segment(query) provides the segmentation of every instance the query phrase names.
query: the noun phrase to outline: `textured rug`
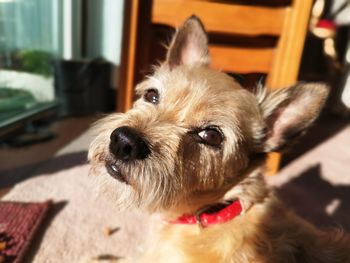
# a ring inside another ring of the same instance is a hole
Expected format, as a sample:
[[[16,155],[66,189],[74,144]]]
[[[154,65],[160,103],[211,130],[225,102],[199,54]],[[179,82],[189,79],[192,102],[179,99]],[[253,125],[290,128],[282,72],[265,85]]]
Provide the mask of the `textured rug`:
[[[5,202],[0,202],[0,262],[15,263],[19,263],[26,257],[26,253],[28,249],[33,242],[35,235],[41,227],[47,213],[52,202],[48,201],[43,203]]]

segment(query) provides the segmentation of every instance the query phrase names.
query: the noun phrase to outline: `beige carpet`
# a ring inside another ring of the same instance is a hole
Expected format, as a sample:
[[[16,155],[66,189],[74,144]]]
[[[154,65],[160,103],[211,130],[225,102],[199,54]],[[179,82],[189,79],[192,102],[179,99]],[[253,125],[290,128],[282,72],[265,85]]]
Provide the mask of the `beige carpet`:
[[[320,227],[339,226],[350,232],[350,125],[346,125],[343,129],[324,142],[293,161],[280,171],[279,175],[266,178],[268,182],[278,188],[277,192],[283,200],[299,214]]]
[[[104,254],[109,254],[120,257],[133,253],[138,249],[137,244],[140,244],[140,238],[144,232],[146,221],[137,214],[133,213],[119,213],[113,209],[113,203],[102,196],[97,198],[93,190],[92,180],[88,175],[88,165],[84,165],[65,170],[57,173],[41,175],[27,180],[19,184],[9,193],[2,198],[5,200],[28,201],[43,201],[51,198],[56,204],[51,212],[46,224],[42,230],[44,230],[31,248],[32,252],[26,259],[27,262],[47,263],[52,262],[78,262],[83,258],[92,257]],[[104,235],[104,229],[107,227],[114,228],[118,227],[120,230],[109,236]]]
[[[81,165],[65,170],[51,173],[47,171],[17,184],[3,199],[19,201],[43,201],[51,198],[56,204],[55,208],[49,219],[45,230],[32,248],[32,254],[26,261],[31,262],[76,262],[85,257],[107,254],[118,256],[125,256],[139,249],[138,245],[144,233],[147,220],[138,214],[128,213],[119,213],[114,210],[112,202],[102,196],[96,199],[92,180],[87,176],[88,170],[88,165]],[[303,216],[320,226],[340,225],[350,231],[350,127],[347,126],[330,139],[295,160],[282,170],[278,176],[267,178],[268,182],[278,188],[278,193],[286,203]],[[119,231],[108,237],[103,234],[104,227],[120,227]]]

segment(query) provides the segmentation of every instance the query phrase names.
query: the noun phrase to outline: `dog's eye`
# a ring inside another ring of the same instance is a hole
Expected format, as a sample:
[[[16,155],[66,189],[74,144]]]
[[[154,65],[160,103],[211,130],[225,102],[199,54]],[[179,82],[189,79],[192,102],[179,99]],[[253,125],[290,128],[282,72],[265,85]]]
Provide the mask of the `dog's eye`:
[[[148,89],[144,95],[144,97],[145,101],[149,102],[153,104],[158,104],[159,100],[159,94],[157,90],[155,89],[149,89],[149,91]]]
[[[208,128],[199,132],[198,135],[201,139],[201,142],[213,146],[218,146],[222,143],[223,139],[223,138],[220,132],[213,128]]]

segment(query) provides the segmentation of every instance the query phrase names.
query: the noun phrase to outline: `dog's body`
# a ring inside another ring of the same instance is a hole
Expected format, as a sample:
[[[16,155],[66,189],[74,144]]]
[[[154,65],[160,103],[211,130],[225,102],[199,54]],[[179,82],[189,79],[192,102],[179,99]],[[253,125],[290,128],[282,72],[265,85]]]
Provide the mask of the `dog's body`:
[[[350,262],[349,249],[349,240],[345,238],[341,232],[335,233],[322,232],[284,208],[274,196],[264,198],[264,202],[252,206],[248,212],[224,224],[220,224],[200,230],[195,226],[165,224],[159,227],[160,231],[152,233],[154,239],[149,242],[151,246],[147,247],[145,255],[134,262],[167,262],[171,263],[180,262],[232,262],[236,263],[269,262]]]
[[[137,86],[137,93],[142,97],[135,102],[133,109],[124,114],[115,114],[105,118],[99,124],[99,134],[91,145],[89,155],[92,165],[91,173],[99,175],[100,183],[122,208],[137,207],[161,214],[161,221],[156,223],[144,254],[136,262],[324,262],[350,262],[350,239],[339,232],[326,233],[318,230],[283,207],[266,186],[263,179],[263,164],[267,153],[284,147],[286,143],[299,135],[315,120],[327,97],[328,89],[320,84],[303,84],[269,93],[261,88],[254,94],[241,88],[239,84],[227,75],[208,67],[209,59],[206,34],[199,20],[192,16],[177,32],[168,51],[167,60],[145,81]],[[223,222],[220,215],[211,225],[206,225],[198,211],[208,211],[202,207],[213,207],[219,203],[227,207],[234,202],[239,202],[240,209],[238,214],[224,213],[229,218]],[[185,215],[195,215],[199,224],[189,224],[177,219]]]

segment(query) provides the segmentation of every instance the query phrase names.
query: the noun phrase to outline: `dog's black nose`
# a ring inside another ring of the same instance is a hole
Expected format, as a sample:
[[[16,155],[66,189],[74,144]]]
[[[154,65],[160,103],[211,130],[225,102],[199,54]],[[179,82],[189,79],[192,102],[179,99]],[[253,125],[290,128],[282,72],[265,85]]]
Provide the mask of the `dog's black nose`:
[[[129,160],[144,159],[150,154],[150,150],[147,144],[136,130],[127,126],[123,126],[114,130],[111,134],[110,139],[110,143],[109,147],[112,154],[118,159],[125,160]]]

